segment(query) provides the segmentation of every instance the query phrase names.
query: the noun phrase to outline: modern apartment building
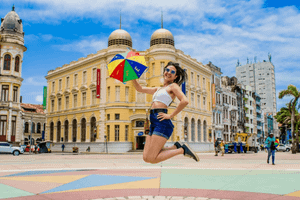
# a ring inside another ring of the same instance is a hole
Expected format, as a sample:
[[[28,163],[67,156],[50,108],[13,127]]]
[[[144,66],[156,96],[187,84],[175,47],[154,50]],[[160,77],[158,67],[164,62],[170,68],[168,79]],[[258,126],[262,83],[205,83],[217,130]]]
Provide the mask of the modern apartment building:
[[[248,85],[252,87],[254,92],[260,96],[261,100],[261,108],[267,113],[272,113],[274,117],[277,111],[276,96],[275,73],[275,67],[271,61],[271,56],[269,53],[269,57],[268,61],[263,60],[263,62],[259,62],[249,63],[248,59],[246,65],[242,65],[238,62],[236,66],[236,76],[239,82],[244,85]],[[274,127],[278,127],[276,125],[276,120],[274,120]],[[277,128],[274,133],[277,134]]]

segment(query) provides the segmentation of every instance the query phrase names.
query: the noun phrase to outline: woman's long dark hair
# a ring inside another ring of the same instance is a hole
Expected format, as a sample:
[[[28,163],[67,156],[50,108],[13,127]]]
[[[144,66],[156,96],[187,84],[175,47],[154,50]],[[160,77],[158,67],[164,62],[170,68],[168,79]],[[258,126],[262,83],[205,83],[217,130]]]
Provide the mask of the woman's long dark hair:
[[[175,63],[170,61],[165,67],[164,69],[168,67],[169,66],[174,66],[176,69],[176,74],[177,78],[174,81],[175,84],[176,82],[179,86],[184,82],[186,82],[188,77],[187,78],[187,74],[186,71],[179,66],[179,63]]]

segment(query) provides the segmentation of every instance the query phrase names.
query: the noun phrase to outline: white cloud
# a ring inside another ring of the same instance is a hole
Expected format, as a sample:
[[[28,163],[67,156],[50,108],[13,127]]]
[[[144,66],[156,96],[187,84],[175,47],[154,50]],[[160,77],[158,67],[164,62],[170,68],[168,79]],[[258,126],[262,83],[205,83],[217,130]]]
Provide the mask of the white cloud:
[[[73,51],[79,52],[85,55],[85,56],[92,53],[96,53],[99,50],[103,49],[107,47],[107,39],[102,39],[96,38],[93,36],[89,36],[91,37],[87,37],[81,40],[75,41],[71,43],[62,45],[55,45],[54,47],[58,48],[63,51],[70,51],[75,52]]]
[[[46,81],[45,77],[41,76],[32,76],[34,77],[29,77],[24,80],[23,85],[34,86],[45,86],[47,85],[47,81]]]
[[[36,34],[38,35],[32,34],[28,34],[30,35],[25,35],[25,39],[26,43],[37,42],[35,41],[41,40],[45,42],[48,42],[52,40],[52,41],[55,40],[63,41],[64,39],[60,37],[56,37],[51,34]]]
[[[37,95],[35,101],[36,99],[36,102],[42,103],[43,101],[43,96],[41,95]]]

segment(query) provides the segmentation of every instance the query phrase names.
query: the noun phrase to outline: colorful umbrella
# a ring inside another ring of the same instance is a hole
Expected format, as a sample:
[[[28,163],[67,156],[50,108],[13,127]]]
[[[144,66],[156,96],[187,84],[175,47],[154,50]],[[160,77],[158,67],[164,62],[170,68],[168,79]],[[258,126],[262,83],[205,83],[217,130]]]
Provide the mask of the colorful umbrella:
[[[278,147],[280,142],[279,143],[279,139],[276,139],[274,144],[275,144],[276,149]]]
[[[115,55],[111,61],[109,63],[107,67],[108,67],[109,76],[118,80],[122,82],[125,82],[130,80],[137,79],[142,75],[147,68],[146,63],[144,56],[140,56],[138,52],[129,51],[128,52],[120,54]]]

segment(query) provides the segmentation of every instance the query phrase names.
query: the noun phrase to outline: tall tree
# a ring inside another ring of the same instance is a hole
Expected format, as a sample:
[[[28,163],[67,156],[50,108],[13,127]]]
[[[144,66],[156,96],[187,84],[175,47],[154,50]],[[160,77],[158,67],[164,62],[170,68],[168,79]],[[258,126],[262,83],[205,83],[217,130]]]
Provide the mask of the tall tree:
[[[290,96],[294,98],[290,101],[291,120],[291,131],[293,139],[292,153],[294,154],[298,151],[299,145],[299,138],[298,131],[297,129],[296,139],[295,136],[294,122],[295,120],[295,111],[298,101],[300,97],[300,91],[293,85],[289,85],[287,89],[288,90],[284,90],[279,93],[279,99],[281,99],[286,96]]]
[[[278,111],[274,117],[277,121],[279,123],[284,124],[290,127],[291,125],[291,103],[285,105],[287,105],[287,107],[282,107],[279,112]],[[295,109],[295,116],[294,120],[295,130],[298,130],[300,123],[300,114],[298,112],[299,107],[300,109],[300,104],[298,109]],[[293,144],[293,141],[292,142]]]

